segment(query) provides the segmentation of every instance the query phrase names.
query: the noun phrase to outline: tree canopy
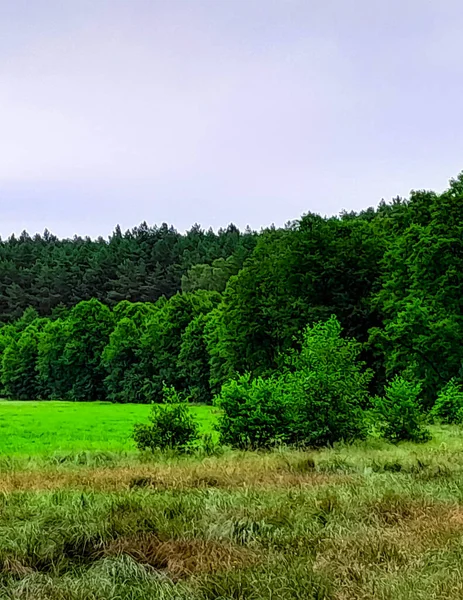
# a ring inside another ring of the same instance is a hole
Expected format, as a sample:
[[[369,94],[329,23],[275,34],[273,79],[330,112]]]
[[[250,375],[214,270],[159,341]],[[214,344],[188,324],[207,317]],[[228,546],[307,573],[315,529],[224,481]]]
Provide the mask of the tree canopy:
[[[310,213],[282,228],[271,227],[258,234],[231,226],[216,233],[196,227],[182,235],[169,226],[149,227],[145,224],[124,233],[117,227],[111,238],[60,240],[48,232],[32,238],[26,234],[0,242],[0,378],[2,395],[13,398],[107,399],[116,402],[160,402],[164,386],[174,387],[178,394],[193,401],[210,402],[226,382],[246,375],[250,381],[284,372],[288,353],[301,351],[305,330],[336,315],[345,338],[357,340],[360,359],[372,374],[370,393],[381,393],[387,381],[405,374],[419,384],[421,405],[431,408],[440,391],[452,380],[459,385],[463,378],[463,176],[458,176],[442,194],[426,191],[411,192],[410,198],[379,203],[378,208],[326,218]]]

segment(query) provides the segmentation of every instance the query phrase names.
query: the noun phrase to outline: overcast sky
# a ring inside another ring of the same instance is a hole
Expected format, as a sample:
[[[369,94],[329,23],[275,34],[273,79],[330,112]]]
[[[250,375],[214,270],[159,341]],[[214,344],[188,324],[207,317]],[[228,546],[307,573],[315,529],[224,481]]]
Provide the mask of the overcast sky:
[[[258,229],[273,222],[278,226],[308,211],[330,214],[361,209],[398,195],[407,196],[411,189],[442,189],[463,167],[463,2],[457,0],[0,0],[0,235],[47,229],[60,236],[109,234],[118,222],[124,230],[146,220],[149,224],[168,222],[183,230],[195,223],[216,228],[231,223]]]

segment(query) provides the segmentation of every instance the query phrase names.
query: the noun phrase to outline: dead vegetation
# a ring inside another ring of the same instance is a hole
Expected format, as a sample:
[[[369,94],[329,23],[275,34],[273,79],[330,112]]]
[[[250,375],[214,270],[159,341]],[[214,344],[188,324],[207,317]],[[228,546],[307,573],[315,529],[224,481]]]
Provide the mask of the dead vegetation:
[[[312,467],[313,459],[299,458],[289,461],[287,457],[250,455],[229,460],[217,458],[204,460],[203,462],[183,460],[173,464],[158,464],[154,465],[134,464],[127,466],[95,467],[77,467],[49,466],[42,470],[19,470],[3,473],[0,482],[0,494],[15,491],[51,491],[59,489],[67,489],[92,490],[106,492],[143,489],[158,490],[205,488],[211,487],[231,490],[242,488],[292,488],[302,486],[316,486],[349,484],[355,481],[356,475],[339,472],[321,472]]]
[[[101,552],[105,556],[116,556],[127,555],[139,563],[164,572],[174,579],[183,578],[205,573],[212,573],[223,570],[249,567],[257,562],[257,556],[248,549],[228,543],[221,543],[213,540],[187,539],[161,541],[154,534],[143,534],[135,536],[119,538],[108,543]]]

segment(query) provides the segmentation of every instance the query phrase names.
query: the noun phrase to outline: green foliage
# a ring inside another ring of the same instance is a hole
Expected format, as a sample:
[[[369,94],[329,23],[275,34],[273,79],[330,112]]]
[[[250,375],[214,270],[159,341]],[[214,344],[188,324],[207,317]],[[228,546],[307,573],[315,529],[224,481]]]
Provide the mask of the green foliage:
[[[184,403],[178,404],[168,404],[164,406],[154,405],[149,418],[150,424],[137,424],[134,428],[133,438],[139,450],[156,450],[175,449],[184,452],[188,451],[199,438],[199,430],[197,424],[189,412],[188,405]]]
[[[431,416],[445,424],[454,424],[463,422],[463,387],[452,378],[445,387],[440,390],[436,401],[431,411]]]
[[[287,376],[288,393],[293,400],[296,416],[292,436],[295,441],[312,446],[326,445],[342,440],[349,441],[365,437],[366,431],[364,410],[368,402],[368,386],[372,377],[371,371],[365,370],[364,365],[359,359],[361,347],[356,341],[341,336],[341,325],[334,316],[327,321],[307,327],[304,333],[301,352],[293,356],[292,363],[293,373]]]
[[[66,320],[57,319],[46,323],[38,342],[38,349],[37,368],[42,390],[45,397],[49,399],[62,399],[66,398],[69,390],[69,381],[67,373],[67,368],[64,358],[64,352],[69,336],[69,330]]]
[[[208,315],[200,314],[192,320],[186,328],[181,337],[181,345],[177,363],[179,374],[182,379],[185,392],[190,401],[200,403],[211,403],[212,399],[212,395],[210,385],[210,375],[209,354],[207,348],[207,343],[205,337],[205,331],[208,320]]]
[[[420,408],[418,399],[421,389],[420,383],[413,383],[397,375],[386,387],[384,397],[375,397],[373,401],[376,426],[383,437],[393,443],[397,443],[401,441],[424,442],[430,439],[429,431],[425,428],[424,417]]]
[[[219,423],[219,429],[223,443],[238,447],[264,448],[280,443],[314,446],[326,445],[342,440],[348,441],[364,437],[366,433],[364,410],[368,395],[368,384],[371,379],[371,373],[363,369],[363,364],[357,360],[361,348],[356,342],[341,337],[341,328],[337,318],[333,317],[324,323],[318,323],[305,330],[301,352],[290,355],[290,371],[279,376],[253,379],[248,374],[224,385],[217,401],[223,413]]]
[[[108,241],[87,239],[59,240],[48,232],[32,238],[25,232],[0,243],[0,357],[2,394],[9,396],[77,399],[109,399],[114,402],[163,402],[163,383],[196,402],[210,402],[226,383],[248,372],[252,378],[277,378],[286,367],[286,378],[279,393],[292,395],[301,416],[291,435],[318,444],[333,443],[342,434],[342,440],[361,435],[360,412],[365,405],[365,390],[369,372],[375,375],[368,383],[372,394],[382,394],[386,381],[406,372],[411,381],[422,382],[421,405],[429,411],[448,380],[463,381],[463,319],[462,315],[463,229],[463,173],[441,194],[425,191],[412,192],[408,200],[397,199],[359,213],[346,213],[328,219],[310,213],[280,229],[272,227],[258,235],[232,226],[216,233],[202,230],[197,224],[183,236],[165,224],[151,228],[145,223],[124,233],[118,227]],[[344,378],[341,345],[331,358],[333,339],[326,335],[311,355],[301,336],[304,327],[329,320],[335,314],[347,340],[357,340],[354,363],[364,361],[369,371],[347,369]],[[281,359],[293,350],[300,363],[288,365]],[[352,429],[336,417],[352,410]],[[326,344],[325,358],[312,362]],[[37,321],[46,315],[51,321]]]
[[[188,395],[195,402],[211,402],[209,355],[204,332],[208,314],[217,306],[222,297],[216,292],[199,291],[194,293],[177,295],[170,299],[161,299],[155,304],[147,304],[123,302],[112,310],[96,299],[81,302],[69,311],[60,311],[62,318],[38,320],[36,311],[29,310],[15,323],[0,327],[0,364],[2,368],[1,380],[5,396],[27,399],[41,397],[49,399],[87,400],[108,399],[114,402],[162,402],[163,384],[176,387],[182,397]]]
[[[169,386],[163,383],[162,392],[162,402],[165,404],[178,404],[184,401],[183,400],[179,393],[173,386]]]
[[[144,223],[124,233],[118,226],[108,240],[75,237],[61,240],[47,231],[32,238],[25,232],[18,237],[12,236],[6,241],[0,241],[0,322],[8,322],[19,318],[29,307],[41,316],[49,316],[53,314],[55,318],[66,318],[65,311],[82,301],[95,298],[111,307],[123,301],[135,303],[154,303],[163,296],[169,298],[181,291],[182,279],[195,265],[204,265],[212,270],[215,284],[205,289],[223,289],[232,269],[234,273],[254,249],[257,235],[249,230],[241,232],[233,225],[216,232],[202,230],[197,224],[183,235],[167,224],[151,227]]]
[[[383,313],[384,327],[381,333],[383,350],[388,374],[399,373],[411,363],[415,366],[414,378],[423,382],[423,397],[426,407],[431,407],[438,392],[452,377],[459,377],[463,360],[463,349],[461,343],[463,335],[463,321],[461,308],[463,259],[463,175],[451,181],[449,189],[440,195],[429,192],[414,193],[407,208],[408,218],[405,229],[391,238],[391,243],[384,257],[384,283],[378,298]]]
[[[127,319],[132,322],[138,327],[142,326],[146,319],[148,317],[155,312],[162,303],[162,302],[157,304],[137,302],[132,302],[125,300],[117,304],[112,310],[115,323],[119,323],[123,319]]]
[[[207,264],[198,264],[193,266],[186,274],[182,276],[182,291],[187,292],[201,290],[205,290],[223,292],[229,279],[233,275],[237,274],[242,266],[242,261],[240,261],[238,255],[234,254],[226,259],[219,258],[213,261],[211,265]]]
[[[368,338],[368,329],[378,323],[379,317],[376,306],[371,303],[371,295],[380,285],[380,263],[385,247],[384,234],[375,221],[359,217],[348,219],[326,219],[310,213],[287,229],[265,231],[259,238],[256,248],[239,273],[230,279],[225,292],[218,323],[214,353],[218,361],[217,377],[222,376],[222,384],[230,374],[250,372],[254,376],[268,374],[278,367],[279,356],[292,348],[298,348],[297,337],[305,325],[328,319],[333,314],[337,315],[347,335],[365,342]]]
[[[66,395],[69,399],[78,401],[104,399],[105,395],[104,384],[104,370],[101,364],[101,356],[105,347],[109,341],[109,337],[113,327],[113,319],[111,310],[97,300],[94,299],[82,302],[73,308],[66,322],[67,326],[67,339],[63,355],[63,362],[66,368],[68,391]]]
[[[211,432],[207,432],[201,436],[199,450],[206,456],[218,456],[222,454],[224,450],[221,444],[217,440],[215,435]]]
[[[291,423],[291,408],[287,397],[282,391],[278,379],[271,378],[265,379],[260,377],[252,380],[249,374],[241,376],[238,380],[233,380],[223,386],[221,393],[217,399],[217,404],[223,412],[219,419],[218,426],[221,442],[224,444],[243,449],[268,448],[280,442],[285,443],[289,441],[288,437]]]
[[[2,384],[5,397],[26,400],[36,399],[40,396],[40,383],[37,368],[39,330],[32,324],[23,331],[18,341],[13,341],[5,350],[2,357]]]
[[[173,386],[180,391],[184,391],[186,382],[177,366],[182,345],[182,337],[189,324],[199,315],[209,313],[219,303],[221,296],[216,292],[199,291],[194,293],[177,294],[164,304],[161,309],[147,320],[145,330],[140,339],[140,370],[143,381],[143,393],[149,402],[161,402],[163,385]]]
[[[141,383],[142,378],[139,365],[140,361],[138,352],[140,338],[145,328],[144,322],[137,325],[137,321],[124,316],[118,322],[109,338],[109,342],[104,349],[101,358],[101,363],[107,374],[104,381],[107,398],[114,402],[146,402]]]

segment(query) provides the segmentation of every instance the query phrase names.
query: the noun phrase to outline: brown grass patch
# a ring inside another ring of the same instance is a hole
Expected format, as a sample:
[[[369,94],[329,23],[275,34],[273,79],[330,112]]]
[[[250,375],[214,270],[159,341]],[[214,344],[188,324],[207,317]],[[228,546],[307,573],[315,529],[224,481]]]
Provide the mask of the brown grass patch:
[[[50,468],[40,471],[21,471],[3,474],[0,483],[0,492],[25,491],[43,491],[61,489],[72,489],[101,491],[105,492],[144,488],[165,490],[215,487],[230,490],[245,488],[273,489],[278,488],[288,488],[351,484],[360,481],[361,477],[335,473],[303,472],[299,473],[281,469],[281,462],[253,459],[240,462],[225,462],[181,463],[170,465],[139,465],[111,468],[105,467],[91,468],[87,467],[69,468]]]
[[[456,535],[459,536],[463,534],[463,506],[422,500],[408,500],[401,496],[390,495],[375,503],[370,504],[367,508],[384,533],[391,530],[396,538],[403,537],[410,540],[415,547],[429,544],[429,542],[436,541],[443,537],[447,539]]]
[[[150,566],[157,570],[165,571],[173,578],[188,577],[197,574],[214,572],[249,566],[257,562],[256,555],[242,547],[209,540],[202,540],[198,539],[161,541],[156,536],[148,534],[142,534],[136,536],[119,538],[106,545],[103,551],[103,555],[108,556],[128,555],[141,564]]]
[[[1,569],[2,573],[7,573],[12,576],[16,578],[21,578],[35,571],[33,568],[24,564],[18,559],[6,557],[3,561]]]
[[[415,500],[406,501],[402,496],[388,496],[369,506],[374,520],[355,531],[350,531],[347,536],[336,536],[325,539],[321,545],[314,566],[315,570],[330,573],[338,589],[337,598],[372,598],[371,591],[379,580],[394,580],[399,573],[412,573],[420,570],[425,565],[430,553],[451,549],[453,545],[460,546],[463,534],[463,507],[459,506]]]
[[[364,509],[371,517],[382,525],[387,526],[391,526],[410,521],[420,521],[423,519],[429,519],[436,510],[440,510],[441,506],[435,504],[429,501],[410,499],[398,494],[390,493],[381,498],[365,505]]]

